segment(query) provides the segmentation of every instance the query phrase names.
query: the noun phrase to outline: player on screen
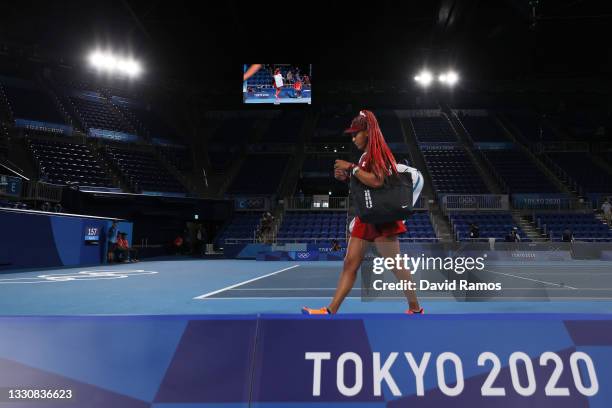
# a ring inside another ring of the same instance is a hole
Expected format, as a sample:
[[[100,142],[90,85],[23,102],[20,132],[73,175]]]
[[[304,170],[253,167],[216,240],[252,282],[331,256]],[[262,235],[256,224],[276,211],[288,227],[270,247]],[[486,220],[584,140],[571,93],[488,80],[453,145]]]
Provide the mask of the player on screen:
[[[300,79],[298,77],[295,82],[293,86],[294,88],[294,93],[296,98],[302,98],[302,83]]]
[[[263,64],[252,64],[245,72],[243,75],[243,81],[245,81],[247,80],[261,69],[262,65]]]
[[[274,72],[273,78],[274,80],[274,86],[276,90],[275,92],[275,96],[277,103],[279,100],[279,95],[282,89],[283,85],[283,79],[280,68],[276,68]]]
[[[360,182],[372,188],[381,187],[386,176],[398,172],[398,166],[393,155],[387,145],[385,141],[376,118],[372,112],[363,109],[352,122],[350,128],[344,131],[351,135],[353,142],[359,150],[364,152],[357,165],[343,160],[336,160],[334,168],[335,179],[345,181],[350,177],[357,177]],[[374,242],[380,255],[386,258],[394,258],[399,254],[400,250],[398,235],[406,232],[406,228],[402,220],[381,224],[368,224],[355,217],[350,228],[351,233],[343,266],[334,296],[328,306],[320,309],[303,308],[302,312],[306,314],[333,314],[337,312],[340,306],[353,287],[360,265],[370,242]],[[424,312],[419,303],[415,291],[405,290],[409,307],[405,313],[412,314],[420,314]],[[409,270],[396,268],[393,272],[399,280],[408,281],[412,278]],[[417,198],[420,191],[413,193],[413,201]]]

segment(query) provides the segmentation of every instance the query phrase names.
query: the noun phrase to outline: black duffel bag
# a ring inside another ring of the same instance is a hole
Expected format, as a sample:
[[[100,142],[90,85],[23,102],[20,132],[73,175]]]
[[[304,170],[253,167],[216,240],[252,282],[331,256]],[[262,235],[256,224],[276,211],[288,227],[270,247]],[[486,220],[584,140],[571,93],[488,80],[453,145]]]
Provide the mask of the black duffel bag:
[[[350,184],[350,193],[351,199],[355,207],[355,211],[362,222],[370,224],[379,224],[397,221],[406,219],[412,214],[413,206],[413,184],[411,172],[401,172],[386,177],[383,186],[376,188],[369,187],[364,184],[355,177],[351,177]]]

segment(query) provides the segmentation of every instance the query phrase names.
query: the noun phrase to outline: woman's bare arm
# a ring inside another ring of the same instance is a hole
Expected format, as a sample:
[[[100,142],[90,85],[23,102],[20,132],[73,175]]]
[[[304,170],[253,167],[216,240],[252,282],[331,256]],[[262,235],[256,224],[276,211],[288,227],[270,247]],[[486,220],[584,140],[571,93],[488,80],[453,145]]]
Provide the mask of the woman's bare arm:
[[[368,187],[377,188],[381,187],[384,183],[384,179],[380,178],[375,174],[364,170],[360,168],[352,175],[364,184],[368,186]],[[354,164],[343,160],[335,160],[335,169],[339,169],[347,171],[352,171],[355,166]]]
[[[384,183],[384,180],[380,178],[374,173],[368,172],[362,169],[358,169],[354,174],[353,177],[355,177],[364,184],[368,186],[368,187],[377,188],[381,187]]]

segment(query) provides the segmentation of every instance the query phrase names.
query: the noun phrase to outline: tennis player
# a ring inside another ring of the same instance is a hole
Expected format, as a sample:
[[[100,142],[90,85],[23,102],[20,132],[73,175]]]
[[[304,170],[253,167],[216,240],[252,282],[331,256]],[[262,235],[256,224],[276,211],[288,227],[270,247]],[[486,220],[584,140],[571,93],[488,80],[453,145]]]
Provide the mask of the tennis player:
[[[351,222],[351,233],[341,274],[337,286],[335,294],[328,306],[320,309],[313,309],[303,306],[302,313],[307,314],[335,314],[354,285],[357,273],[369,243],[374,242],[380,256],[394,258],[399,254],[400,250],[398,235],[406,232],[406,228],[402,220],[381,224],[366,224],[357,217]],[[385,177],[398,172],[398,166],[393,155],[387,145],[375,116],[371,111],[363,110],[352,122],[350,128],[344,132],[352,135],[353,142],[359,150],[364,151],[357,165],[343,160],[335,160],[335,178],[345,182],[350,176],[356,177],[364,184],[373,188],[378,188],[383,185]],[[408,301],[407,314],[421,314],[425,311],[419,304],[415,291],[407,289],[404,293]],[[394,269],[395,276],[400,280],[409,281],[411,277],[410,271],[405,269]],[[416,171],[421,178],[419,190],[413,193],[413,198],[415,202],[422,187],[422,176]],[[414,180],[413,174],[413,183],[418,187]]]
[[[282,74],[280,68],[276,68],[276,69],[273,76],[274,81],[275,93],[276,102],[280,101],[279,100],[279,95],[282,89],[283,85],[283,79]]]

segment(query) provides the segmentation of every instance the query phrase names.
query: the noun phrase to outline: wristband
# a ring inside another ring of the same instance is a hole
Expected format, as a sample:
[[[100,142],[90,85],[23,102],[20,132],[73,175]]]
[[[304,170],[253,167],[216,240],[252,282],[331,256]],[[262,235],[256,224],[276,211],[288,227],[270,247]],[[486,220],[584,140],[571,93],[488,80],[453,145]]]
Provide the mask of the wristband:
[[[351,170],[352,174],[352,175],[356,175],[356,173],[360,170],[359,166],[357,166],[353,164],[352,171]]]

